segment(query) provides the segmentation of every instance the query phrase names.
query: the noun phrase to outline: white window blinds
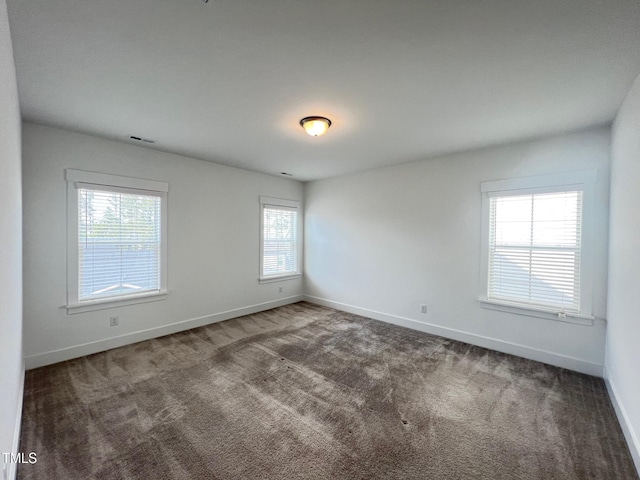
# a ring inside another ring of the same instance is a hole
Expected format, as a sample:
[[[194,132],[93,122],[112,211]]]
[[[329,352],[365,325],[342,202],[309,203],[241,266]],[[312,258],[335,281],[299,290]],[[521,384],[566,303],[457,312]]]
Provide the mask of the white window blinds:
[[[489,232],[488,298],[571,313],[580,311],[580,282],[582,211],[583,191],[554,191],[546,193],[503,195],[498,192],[490,196]]]
[[[278,276],[299,273],[298,209],[294,207],[281,206],[277,205],[262,204],[262,273],[262,277]]]
[[[99,299],[161,291],[161,196],[132,189],[91,185],[78,185],[78,298],[80,302]]]

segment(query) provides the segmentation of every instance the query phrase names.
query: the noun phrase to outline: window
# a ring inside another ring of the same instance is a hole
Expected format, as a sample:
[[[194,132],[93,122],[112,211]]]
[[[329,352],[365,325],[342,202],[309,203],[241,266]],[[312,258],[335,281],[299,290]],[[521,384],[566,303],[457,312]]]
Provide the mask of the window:
[[[301,274],[301,263],[300,259],[301,245],[299,210],[299,202],[295,201],[278,199],[267,197],[260,197],[261,213],[261,248],[260,281],[278,280],[288,277],[296,276]]]
[[[114,302],[125,304],[159,299],[154,297],[166,294],[166,208],[168,187],[167,183],[68,169],[67,173],[68,189],[68,264],[68,290],[67,307],[70,312],[84,311],[115,306]]]
[[[483,275],[481,300],[491,303],[552,313],[563,320],[568,315],[574,317],[591,317],[589,256],[588,237],[585,233],[585,223],[594,175],[587,173],[580,173],[483,183]]]

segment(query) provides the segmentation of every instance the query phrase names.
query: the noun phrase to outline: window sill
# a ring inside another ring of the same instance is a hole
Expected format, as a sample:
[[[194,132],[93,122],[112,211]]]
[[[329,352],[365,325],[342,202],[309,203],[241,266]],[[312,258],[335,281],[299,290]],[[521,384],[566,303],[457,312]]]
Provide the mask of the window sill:
[[[124,297],[94,300],[75,304],[66,305],[67,314],[74,314],[87,312],[110,308],[114,308],[131,305],[165,300],[168,295],[168,291],[162,291],[160,292],[146,293]]]
[[[258,280],[260,284],[271,283],[280,281],[284,281],[297,279],[302,277],[301,272],[296,274],[290,274],[274,276],[266,277],[260,277]]]
[[[484,297],[478,298],[482,308],[520,315],[522,315],[575,324],[587,326],[594,326],[594,317],[590,315],[585,315],[574,313],[561,314],[556,311],[546,310],[539,308],[527,306],[494,300],[490,300]]]

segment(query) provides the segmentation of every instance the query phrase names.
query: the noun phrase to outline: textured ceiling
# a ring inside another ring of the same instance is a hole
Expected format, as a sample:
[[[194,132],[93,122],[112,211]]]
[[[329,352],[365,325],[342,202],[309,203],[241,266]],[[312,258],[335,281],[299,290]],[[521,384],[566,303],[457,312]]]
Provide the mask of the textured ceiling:
[[[640,2],[633,0],[419,0],[322,0],[210,0],[208,4],[195,0],[8,0],[22,112],[26,120],[126,141],[131,134],[155,140],[154,148],[228,165],[273,174],[288,172],[301,181],[427,158],[434,155],[610,123],[640,69]],[[297,122],[308,115],[327,115],[334,123],[326,137],[308,137]]]

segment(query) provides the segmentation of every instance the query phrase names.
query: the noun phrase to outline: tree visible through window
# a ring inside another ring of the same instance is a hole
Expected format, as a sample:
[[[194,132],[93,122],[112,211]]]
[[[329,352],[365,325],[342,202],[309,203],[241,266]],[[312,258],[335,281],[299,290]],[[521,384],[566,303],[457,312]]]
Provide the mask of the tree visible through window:
[[[143,297],[159,297],[166,294],[166,277],[167,233],[166,226],[168,184],[163,182],[106,174],[67,169],[66,174],[68,185],[68,269],[67,308],[69,312],[84,311],[107,307],[115,301],[126,300],[127,304],[145,301]]]
[[[91,299],[154,291],[160,290],[160,257],[161,251],[160,210],[161,200],[159,196],[125,193],[85,188],[79,188],[78,192],[79,198],[78,246],[79,262],[79,300],[83,301]]]

